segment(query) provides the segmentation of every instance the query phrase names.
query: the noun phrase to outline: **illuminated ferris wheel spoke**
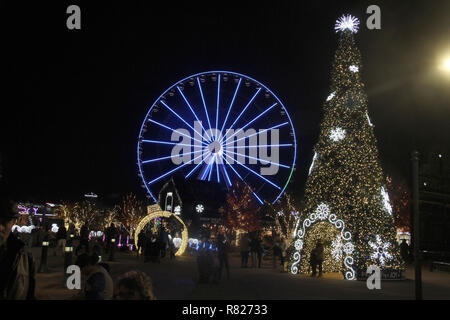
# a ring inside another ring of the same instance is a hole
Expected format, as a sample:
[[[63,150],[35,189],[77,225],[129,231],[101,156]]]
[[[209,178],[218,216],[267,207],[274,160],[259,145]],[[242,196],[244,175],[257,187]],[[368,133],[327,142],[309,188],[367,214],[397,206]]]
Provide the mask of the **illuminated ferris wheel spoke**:
[[[279,128],[286,125],[287,124],[289,124],[289,122],[284,122],[284,123],[277,125],[267,129],[261,130],[260,131],[255,133],[241,138],[236,140],[235,142],[237,142],[247,138],[249,138],[256,135],[260,134],[273,129]],[[229,145],[234,142],[230,142],[232,143],[228,143],[225,145]]]
[[[233,185],[232,184],[229,177],[228,172],[227,173],[225,162],[222,166],[222,168],[226,177],[226,181],[227,181],[229,186]]]
[[[215,128],[218,129],[218,121],[219,111],[220,93],[220,82],[221,76],[219,73],[218,77],[217,94],[216,112],[216,123]]]
[[[148,185],[150,185],[165,177],[170,174],[173,173],[178,170],[182,168],[199,158],[203,156],[204,155],[201,155],[179,166],[160,176],[149,182],[148,181]]]
[[[232,129],[236,123],[251,104],[254,100],[261,90],[261,88],[258,88],[256,92],[244,108],[241,112],[236,119],[229,128],[230,129]]]
[[[243,130],[258,119],[271,110],[278,104],[276,103],[273,104],[273,105],[269,107],[263,112],[249,122],[240,129],[240,130],[244,131]],[[235,136],[238,132],[241,132],[238,130],[234,132],[230,137],[226,139],[225,143]]]
[[[247,185],[260,203],[263,204],[263,201],[261,199],[252,189],[239,174],[233,167],[234,166],[230,165],[226,159],[224,159],[225,161],[234,172],[240,179],[242,181]]]
[[[174,142],[161,141],[153,140],[142,140],[142,142],[148,143],[161,144],[172,145],[187,146],[191,146],[191,144],[185,144]]]
[[[195,132],[201,136],[203,135],[196,130],[185,120],[180,116],[162,100],[161,99],[161,103],[167,108],[175,115],[184,123]]]
[[[212,173],[214,170],[214,164],[216,159],[216,155],[214,155],[211,159],[209,175],[208,176],[208,181],[211,181],[211,177]]]
[[[278,163],[275,163],[264,159],[256,158],[258,157],[249,156],[245,154],[239,154],[230,150],[226,150],[226,153],[231,153],[237,156],[243,156],[249,159],[253,159],[259,161],[265,165],[269,164],[273,164],[272,163],[280,167],[281,167],[289,169],[291,168],[289,166]]]
[[[182,135],[189,138],[190,139],[192,138],[194,140],[203,144],[203,145],[207,145],[207,143],[205,142],[185,134],[179,131],[169,127],[163,124],[151,119],[147,120],[152,123],[156,124],[162,127],[177,133],[178,134]]]
[[[290,144],[274,144],[272,145],[264,145],[246,146],[236,146],[235,149],[241,149],[245,148],[246,149],[254,148],[265,147],[291,147],[294,145]],[[229,145],[228,143],[227,145]]]
[[[228,109],[228,111],[222,126],[221,131],[222,133],[223,131],[225,126],[229,115],[231,110],[237,94],[242,80],[242,78],[240,78],[236,87],[232,100]]]
[[[204,97],[203,92],[199,78],[200,77],[197,77],[197,81],[198,85],[202,100],[204,108],[205,113],[206,113],[207,119],[209,126],[210,131],[212,129],[210,121],[209,116],[206,105]],[[212,141],[211,139],[210,141]]]
[[[174,158],[173,157],[172,155],[168,156],[159,158],[153,159],[142,161],[143,164],[154,162],[170,159]],[[178,156],[180,156],[181,157],[187,155],[193,154],[195,153],[202,152],[202,150],[196,150],[198,151],[193,151],[188,153],[184,153]]]
[[[215,161],[216,165],[217,177],[217,182],[220,183],[219,168],[218,162],[217,160]]]
[[[267,182],[276,188],[280,190],[281,190],[281,187],[280,187],[271,181],[254,171],[238,161],[236,161],[236,163],[243,167],[260,178]]]
[[[187,178],[192,175],[192,173],[196,171],[196,169],[200,167],[203,163],[203,161],[199,163],[184,177]],[[206,155],[207,158],[211,152],[207,152]]]
[[[202,128],[205,132],[207,136],[209,141],[211,141],[211,137],[208,134],[205,128],[204,128],[202,123],[199,119],[197,115],[190,104],[185,96],[179,87],[177,85],[177,88],[179,92],[188,106],[191,111],[195,117],[197,121],[201,124]]]

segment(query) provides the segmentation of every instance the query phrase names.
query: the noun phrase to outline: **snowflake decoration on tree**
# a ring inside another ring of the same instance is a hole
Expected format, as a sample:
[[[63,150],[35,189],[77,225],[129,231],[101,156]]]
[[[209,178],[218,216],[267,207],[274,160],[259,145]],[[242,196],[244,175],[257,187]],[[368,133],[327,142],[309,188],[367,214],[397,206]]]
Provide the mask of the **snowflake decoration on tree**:
[[[332,141],[336,142],[345,138],[346,132],[344,129],[338,127],[332,130],[329,136]]]
[[[392,206],[390,204],[389,196],[387,192],[385,191],[384,187],[381,187],[381,195],[383,202],[385,208],[387,212],[391,215],[392,215]]]
[[[349,67],[350,71],[351,71],[355,73],[359,71],[359,69],[356,65],[352,65]]]
[[[296,250],[299,251],[303,249],[303,241],[299,239],[297,240],[296,240],[294,245]]]
[[[388,252],[388,248],[391,246],[391,242],[384,242],[382,241],[380,236],[376,235],[376,243],[369,241],[369,246],[373,249],[373,253],[371,256],[372,259],[379,260],[382,266],[384,266],[386,261],[388,260],[392,260],[393,256]]]
[[[332,248],[331,253],[335,261],[340,261],[342,257],[342,247],[343,249],[342,239],[340,235],[337,238],[332,241]]]
[[[333,92],[327,97],[326,101],[329,101],[333,99],[335,95],[335,92]]]
[[[354,245],[350,242],[346,243],[343,247],[343,250],[347,255],[351,255],[353,253],[354,249]]]
[[[318,219],[323,220],[327,219],[329,215],[330,211],[330,210],[327,204],[322,203],[317,207],[316,212],[316,216],[317,214]]]
[[[297,211],[293,212],[295,211],[291,212],[291,214],[296,218],[294,219],[298,219],[299,215],[299,212]]]
[[[337,34],[339,31],[343,32],[347,30],[351,31],[352,33],[356,33],[358,32],[359,24],[359,19],[350,15],[343,15],[336,21],[335,28]]]
[[[284,215],[283,211],[278,211],[277,215],[278,213],[278,216],[283,216]]]

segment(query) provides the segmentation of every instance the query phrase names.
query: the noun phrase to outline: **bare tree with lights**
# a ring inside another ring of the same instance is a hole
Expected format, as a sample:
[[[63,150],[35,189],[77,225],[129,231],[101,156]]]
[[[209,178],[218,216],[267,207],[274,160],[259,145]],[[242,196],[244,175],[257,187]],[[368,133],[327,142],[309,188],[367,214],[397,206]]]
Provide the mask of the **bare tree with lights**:
[[[134,238],[134,233],[138,224],[146,214],[146,209],[143,202],[139,201],[134,194],[127,194],[123,199],[121,204],[116,208],[118,213],[118,219],[123,226],[127,231],[131,238]]]
[[[347,280],[356,279],[358,275],[364,276],[369,265],[377,265],[383,270],[392,270],[391,274],[398,274],[403,267],[396,240],[396,229],[382,170],[379,163],[376,137],[374,133],[374,126],[369,118],[367,97],[361,77],[362,65],[360,52],[355,43],[353,34],[358,31],[359,20],[351,16],[343,16],[337,21],[335,29],[340,35],[331,75],[331,90],[324,104],[324,118],[321,124],[319,138],[314,148],[314,154],[305,189],[305,206],[302,211],[295,232],[296,237],[294,243],[296,250],[292,257],[291,273],[308,273],[310,252],[319,239],[325,245],[323,272],[340,272]]]

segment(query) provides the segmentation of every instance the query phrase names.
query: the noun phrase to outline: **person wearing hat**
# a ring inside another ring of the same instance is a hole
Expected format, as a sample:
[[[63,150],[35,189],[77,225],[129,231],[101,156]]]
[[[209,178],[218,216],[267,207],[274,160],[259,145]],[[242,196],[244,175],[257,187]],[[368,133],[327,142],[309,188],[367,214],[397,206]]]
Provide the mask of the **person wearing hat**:
[[[75,265],[79,266],[81,271],[85,277],[86,281],[85,280],[84,290],[75,298],[82,298],[80,295],[84,295],[83,299],[90,300],[111,300],[113,297],[113,281],[107,270],[100,265],[99,264],[99,256],[94,254],[95,255],[90,255],[83,253],[78,256]]]
[[[1,199],[0,212],[0,300],[34,300],[35,282],[35,266],[33,257],[27,246],[11,232],[13,226],[19,216],[18,213],[13,211],[11,203],[7,200],[3,194],[0,194]]]

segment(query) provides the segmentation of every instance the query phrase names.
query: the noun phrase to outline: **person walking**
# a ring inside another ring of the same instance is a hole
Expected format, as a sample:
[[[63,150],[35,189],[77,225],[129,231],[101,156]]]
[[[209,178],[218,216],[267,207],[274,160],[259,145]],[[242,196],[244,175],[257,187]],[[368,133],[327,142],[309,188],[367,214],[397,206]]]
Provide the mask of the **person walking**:
[[[0,194],[1,201],[0,208],[0,300],[34,300],[35,284],[35,265],[33,257],[28,247],[11,232],[13,226],[20,215],[13,211],[11,203],[5,198],[4,194]]]
[[[86,224],[85,224],[81,227],[80,232],[80,241],[79,248],[85,251],[83,252],[85,253],[89,253],[89,230]]]
[[[241,267],[243,268],[247,268],[249,252],[250,247],[249,242],[248,235],[246,234],[244,234],[241,239],[240,244],[241,262]]]
[[[227,276],[227,280],[229,280],[230,279],[229,266],[228,256],[229,246],[228,242],[226,238],[223,234],[220,234],[218,238],[217,247],[218,251],[219,267],[219,273],[218,277],[219,281],[221,278],[223,266],[225,268]]]
[[[406,263],[409,263],[409,246],[406,241],[406,239],[403,239],[401,244],[400,245],[400,252],[403,259]]]
[[[65,227],[64,224],[61,227],[60,226],[56,235],[56,239],[57,243],[55,248],[54,255],[57,256],[59,250],[64,256],[64,251],[66,244],[67,236],[67,232]]]
[[[312,268],[312,276],[315,277],[316,275],[316,271],[318,265],[319,273],[318,277],[322,277],[322,265],[324,258],[323,253],[324,255],[324,248],[322,243],[321,240],[318,240],[316,246],[311,254],[312,264],[311,262]]]
[[[84,288],[81,292],[81,296],[78,296],[78,298],[89,300],[111,300],[113,297],[113,281],[107,270],[98,264],[99,258],[96,254],[91,256],[85,253],[78,256],[75,264],[79,266],[86,280],[84,286]]]
[[[282,261],[281,252],[280,244],[277,238],[274,242],[272,249],[273,251],[273,267],[275,270],[277,262],[277,257],[281,257],[280,258]]]

